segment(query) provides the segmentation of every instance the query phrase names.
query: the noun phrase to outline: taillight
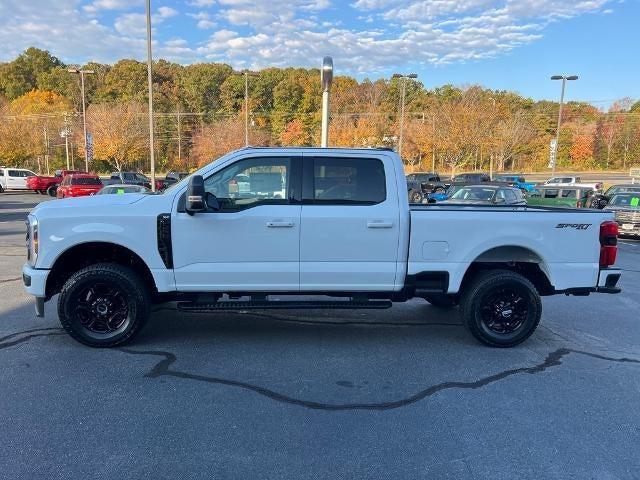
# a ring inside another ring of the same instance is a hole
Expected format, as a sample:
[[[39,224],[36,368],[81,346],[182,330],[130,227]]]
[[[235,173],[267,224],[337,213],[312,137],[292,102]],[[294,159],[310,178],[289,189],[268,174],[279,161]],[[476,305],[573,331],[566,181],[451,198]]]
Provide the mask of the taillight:
[[[601,247],[600,252],[600,258],[599,262],[601,268],[605,268],[614,264],[616,260],[617,252],[617,247],[618,225],[615,221],[605,221],[600,226],[600,243]]]

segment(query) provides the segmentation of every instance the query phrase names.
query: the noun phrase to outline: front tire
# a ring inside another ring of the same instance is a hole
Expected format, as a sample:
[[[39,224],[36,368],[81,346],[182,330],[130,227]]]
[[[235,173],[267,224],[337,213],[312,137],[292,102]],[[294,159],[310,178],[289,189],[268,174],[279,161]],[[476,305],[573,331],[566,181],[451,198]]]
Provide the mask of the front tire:
[[[58,301],[58,315],[62,326],[69,335],[79,342],[92,347],[107,348],[122,345],[130,341],[142,328],[149,317],[151,304],[150,292],[139,276],[129,268],[114,263],[102,263],[89,266],[73,274],[63,286]]]
[[[542,306],[538,291],[531,282],[520,274],[507,270],[493,270],[478,273],[464,290],[461,302],[461,312],[463,323],[475,338],[486,345],[494,347],[512,347],[528,339],[538,326],[542,312]]]
[[[53,185],[54,186],[50,186],[46,191],[51,197],[56,197],[57,193],[57,186]]]

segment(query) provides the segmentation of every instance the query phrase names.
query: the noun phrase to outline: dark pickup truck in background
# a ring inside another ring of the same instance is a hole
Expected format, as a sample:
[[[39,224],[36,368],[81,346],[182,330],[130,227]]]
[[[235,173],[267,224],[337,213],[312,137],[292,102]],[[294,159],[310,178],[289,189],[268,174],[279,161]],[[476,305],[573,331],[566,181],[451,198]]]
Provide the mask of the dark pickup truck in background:
[[[112,172],[109,179],[102,181],[104,185],[122,184],[143,186],[151,190],[151,180],[143,174],[136,172]],[[161,179],[155,179],[155,190],[159,191],[168,187],[169,183]]]
[[[448,186],[441,179],[438,173],[427,172],[425,173],[414,173],[406,175],[408,194],[410,203],[421,203],[425,197],[433,193],[444,193]]]

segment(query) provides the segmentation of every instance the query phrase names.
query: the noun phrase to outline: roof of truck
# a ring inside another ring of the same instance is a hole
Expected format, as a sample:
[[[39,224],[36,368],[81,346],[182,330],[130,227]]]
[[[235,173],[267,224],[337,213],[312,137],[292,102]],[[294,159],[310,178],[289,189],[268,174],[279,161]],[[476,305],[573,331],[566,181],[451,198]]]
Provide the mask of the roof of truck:
[[[318,150],[322,151],[327,150],[347,150],[370,151],[396,151],[392,148],[386,147],[322,147],[296,146],[276,147],[254,146],[246,146],[237,150]]]

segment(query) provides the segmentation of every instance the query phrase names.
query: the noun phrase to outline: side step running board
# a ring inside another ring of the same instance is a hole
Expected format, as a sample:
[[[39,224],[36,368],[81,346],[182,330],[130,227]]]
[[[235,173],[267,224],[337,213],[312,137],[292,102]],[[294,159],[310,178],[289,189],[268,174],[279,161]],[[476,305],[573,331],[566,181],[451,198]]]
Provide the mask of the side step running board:
[[[177,309],[184,311],[199,312],[233,310],[266,309],[386,309],[392,306],[392,301],[219,301],[215,302],[178,302]]]

